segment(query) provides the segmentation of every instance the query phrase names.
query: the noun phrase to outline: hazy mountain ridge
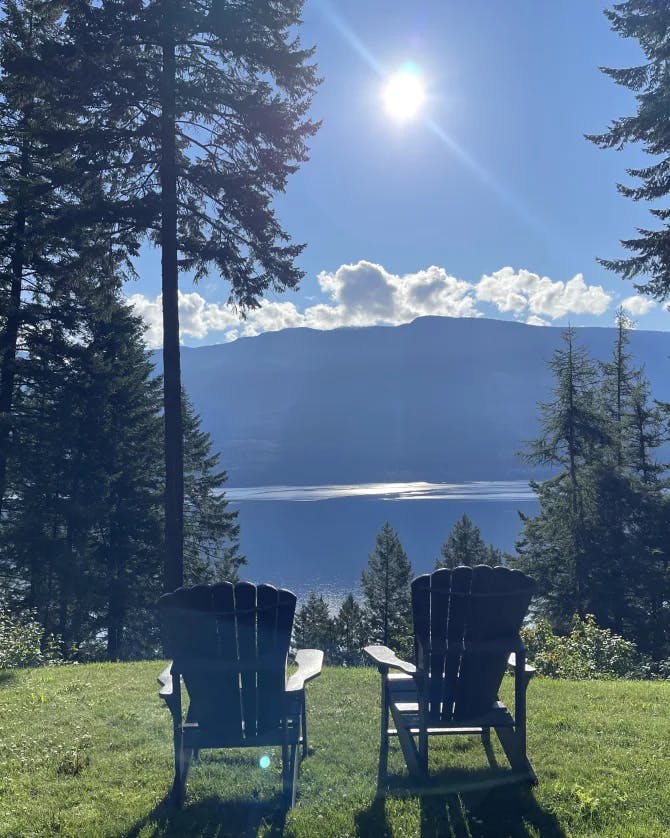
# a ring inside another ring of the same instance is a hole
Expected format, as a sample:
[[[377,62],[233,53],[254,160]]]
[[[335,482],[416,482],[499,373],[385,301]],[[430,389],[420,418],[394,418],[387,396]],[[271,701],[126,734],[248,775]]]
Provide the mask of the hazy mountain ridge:
[[[530,471],[516,454],[537,431],[537,402],[550,396],[551,375],[546,362],[560,342],[561,329],[486,319],[427,317],[402,326],[337,329],[332,331],[297,329],[266,333],[227,344],[182,349],[183,383],[198,410],[234,486],[424,480],[429,481],[499,480],[518,479]],[[670,332],[632,331],[631,348],[636,364],[644,364],[656,399],[670,400]],[[615,334],[614,328],[578,328],[578,341],[600,360],[609,357]]]

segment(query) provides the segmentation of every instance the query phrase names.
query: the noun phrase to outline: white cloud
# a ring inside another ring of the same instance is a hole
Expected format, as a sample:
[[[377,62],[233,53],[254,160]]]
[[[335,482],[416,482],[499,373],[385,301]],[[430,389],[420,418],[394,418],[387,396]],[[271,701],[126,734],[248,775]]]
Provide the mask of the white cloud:
[[[503,268],[472,283],[453,277],[443,268],[435,266],[403,275],[390,273],[380,264],[362,260],[357,263],[341,265],[335,272],[321,272],[316,279],[327,301],[310,305],[300,312],[292,301],[264,301],[244,319],[229,305],[208,302],[197,292],[179,293],[181,337],[191,337],[201,340],[216,333],[216,340],[232,341],[238,338],[293,327],[306,327],[323,330],[345,326],[396,325],[427,315],[462,317],[482,317],[485,313],[477,303],[488,303],[499,312],[508,313],[532,325],[549,325],[546,316],[554,320],[569,314],[602,314],[609,306],[611,298],[600,285],[588,286],[580,273],[567,282],[555,281],[523,269]],[[162,344],[161,296],[151,299],[139,294],[134,294],[128,299],[147,322],[147,341],[152,348]],[[637,298],[631,298],[623,303],[639,300],[638,307],[648,302]]]
[[[502,312],[513,312],[517,317],[527,309],[534,315],[544,315],[556,320],[570,313],[599,315],[605,312],[609,306],[612,298],[600,285],[587,286],[581,273],[576,275],[567,282],[555,281],[523,269],[516,272],[510,267],[505,267],[489,275],[484,275],[476,287],[477,300],[493,303]]]
[[[638,295],[634,295],[622,301],[621,305],[624,310],[635,316],[641,316],[646,314],[656,306],[656,302]]]
[[[362,260],[355,264],[343,265],[334,272],[320,272],[318,279],[322,291],[328,294],[336,305],[342,325],[366,326],[377,323],[394,324],[404,323],[423,315],[436,315],[460,317],[478,317],[484,314],[476,308],[471,284],[449,275],[444,269],[435,266],[413,273],[402,275],[391,274],[380,265]],[[324,312],[313,312],[322,316]],[[306,315],[311,313],[307,308]]]
[[[184,293],[180,291],[178,299],[181,337],[188,336],[203,339],[211,332],[222,332],[239,326],[240,319],[229,306],[207,302],[198,292]],[[134,294],[129,297],[129,301],[143,318],[147,326],[146,339],[149,347],[158,347],[162,345],[162,294],[152,300],[140,294]]]

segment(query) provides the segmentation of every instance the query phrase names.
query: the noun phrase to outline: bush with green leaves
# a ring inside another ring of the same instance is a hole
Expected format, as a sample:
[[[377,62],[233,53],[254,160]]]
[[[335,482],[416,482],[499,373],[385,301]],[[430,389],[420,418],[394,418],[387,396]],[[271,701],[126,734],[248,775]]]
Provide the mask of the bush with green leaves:
[[[540,675],[557,678],[566,678],[580,680],[597,679],[638,678],[644,675],[644,659],[639,654],[635,644],[597,625],[593,615],[587,615],[583,620],[574,614],[570,635],[560,636],[554,633],[548,620],[540,619],[533,625],[523,628],[521,632],[527,651],[528,658]]]
[[[43,630],[34,613],[29,611],[21,614],[14,614],[0,605],[0,670],[5,669],[51,665],[62,662],[63,657],[60,643],[57,638],[50,636],[43,641]]]

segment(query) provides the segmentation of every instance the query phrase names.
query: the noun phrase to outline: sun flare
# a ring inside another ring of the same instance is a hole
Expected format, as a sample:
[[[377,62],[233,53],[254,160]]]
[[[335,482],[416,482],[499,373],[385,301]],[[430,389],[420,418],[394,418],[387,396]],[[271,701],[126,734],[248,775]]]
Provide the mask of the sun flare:
[[[388,114],[399,121],[409,121],[416,117],[422,108],[426,98],[425,86],[420,74],[412,65],[398,71],[389,78],[384,88],[383,94],[384,104]]]

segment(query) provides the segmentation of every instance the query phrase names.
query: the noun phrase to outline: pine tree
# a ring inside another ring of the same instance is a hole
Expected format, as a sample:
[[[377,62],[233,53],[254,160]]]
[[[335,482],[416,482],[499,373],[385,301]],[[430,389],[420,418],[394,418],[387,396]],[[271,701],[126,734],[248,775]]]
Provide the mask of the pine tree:
[[[192,270],[198,279],[212,267],[228,281],[231,300],[243,311],[256,307],[263,292],[295,287],[303,274],[293,263],[303,247],[292,244],[277,220],[271,202],[274,192],[283,191],[288,177],[307,156],[306,142],[318,127],[305,116],[318,81],[310,50],[303,49],[293,31],[299,25],[302,0],[263,0],[253,3],[236,3],[229,0],[152,0],[130,3],[120,0],[83,1],[70,8],[68,26],[78,58],[78,87],[90,87],[86,110],[89,128],[78,153],[93,152],[104,160],[107,148],[125,154],[123,166],[110,188],[110,214],[138,228],[143,226],[162,250],[162,278],[166,487],[166,589],[176,588],[183,579],[183,429],[181,424],[178,295],[178,270]],[[107,178],[115,178],[109,165]]]
[[[633,369],[631,355],[629,349],[629,332],[633,324],[621,308],[616,312],[616,336],[611,360],[600,365],[603,384],[602,403],[605,414],[609,422],[609,429],[616,467],[620,469],[624,467],[625,458],[624,441],[628,416],[628,409],[632,391],[641,374],[639,370]]]
[[[363,662],[362,649],[366,644],[364,616],[363,610],[356,601],[352,593],[349,593],[342,603],[334,621],[334,648],[331,656],[332,662],[339,665],[354,666],[359,665]]]
[[[502,551],[492,545],[487,545],[481,536],[480,529],[472,521],[466,513],[454,525],[446,541],[442,546],[441,550],[442,560],[436,561],[436,567],[453,568],[460,565],[474,566],[480,564],[495,566],[505,563],[505,557]]]
[[[564,348],[556,350],[549,364],[555,379],[552,401],[540,405],[542,420],[542,435],[528,445],[524,457],[531,464],[550,466],[558,471],[558,475],[540,486],[534,484],[540,504],[540,516],[535,520],[522,516],[524,527],[517,549],[519,554],[518,564],[537,579],[541,593],[546,599],[546,610],[559,627],[567,627],[574,612],[580,614],[593,613],[589,572],[590,563],[589,552],[593,537],[589,521],[592,500],[590,477],[608,437],[606,424],[597,397],[597,369],[584,350],[576,345],[574,329],[568,329],[563,333]]]
[[[626,0],[605,11],[613,30],[623,37],[637,39],[647,61],[639,66],[622,69],[602,68],[604,72],[618,84],[635,93],[637,108],[635,115],[615,119],[605,133],[587,137],[601,148],[622,148],[628,144],[640,144],[646,153],[657,159],[651,165],[628,170],[628,174],[640,182],[633,186],[618,184],[618,191],[635,201],[657,202],[670,195],[670,78],[667,67],[667,39],[670,28],[670,7],[665,0]],[[622,241],[623,246],[635,255],[613,260],[601,259],[601,264],[629,279],[645,275],[647,281],[635,286],[640,290],[658,299],[666,299],[670,293],[670,206],[650,208],[650,212],[661,225],[659,229],[638,229],[638,236]]]
[[[323,596],[310,592],[306,602],[297,612],[295,617],[293,642],[296,649],[316,648],[323,651],[326,661],[330,664],[334,635],[334,626],[327,604]]]
[[[628,480],[627,437],[631,416],[631,396],[636,383],[641,377],[641,371],[633,368],[629,345],[629,333],[632,323],[620,308],[616,315],[616,333],[611,360],[600,364],[600,400],[603,417],[607,425],[609,442],[602,450],[600,467],[592,469],[592,484],[594,520],[591,531],[600,533],[596,548],[592,546],[591,557],[592,569],[598,563],[601,582],[598,616],[599,624],[611,627],[619,636],[623,631],[626,609],[626,581],[630,564],[635,560],[630,551],[631,542],[626,536],[632,506],[636,502]]]
[[[369,643],[380,643],[404,654],[409,654],[411,647],[411,606],[410,583],[412,576],[412,568],[398,536],[387,521],[377,535],[374,553],[369,555],[367,571],[363,571],[361,576],[364,599],[364,611]]]
[[[4,0],[0,6],[0,296],[0,507],[3,502],[8,461],[16,450],[13,437],[16,420],[14,402],[21,387],[30,379],[30,361],[24,349],[31,333],[39,331],[41,322],[53,318],[56,305],[63,329],[77,331],[80,291],[79,284],[90,282],[92,270],[100,282],[110,282],[115,290],[120,282],[119,260],[137,250],[138,242],[127,227],[117,226],[105,207],[109,190],[97,161],[90,162],[90,148],[84,156],[79,149],[85,126],[81,89],[71,83],[70,66],[76,62],[65,24],[70,3],[47,0]]]

